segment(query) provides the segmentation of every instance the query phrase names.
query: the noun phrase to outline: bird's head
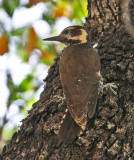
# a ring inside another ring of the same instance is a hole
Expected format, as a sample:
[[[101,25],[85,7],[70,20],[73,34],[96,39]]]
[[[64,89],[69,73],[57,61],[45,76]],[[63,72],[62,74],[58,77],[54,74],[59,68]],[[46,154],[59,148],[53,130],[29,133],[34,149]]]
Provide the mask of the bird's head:
[[[59,36],[49,37],[51,38],[42,39],[45,41],[57,41],[62,43],[66,45],[77,44],[87,43],[88,42],[88,38],[89,38],[88,32],[85,27],[79,26],[71,26],[66,28],[60,33],[60,35]]]

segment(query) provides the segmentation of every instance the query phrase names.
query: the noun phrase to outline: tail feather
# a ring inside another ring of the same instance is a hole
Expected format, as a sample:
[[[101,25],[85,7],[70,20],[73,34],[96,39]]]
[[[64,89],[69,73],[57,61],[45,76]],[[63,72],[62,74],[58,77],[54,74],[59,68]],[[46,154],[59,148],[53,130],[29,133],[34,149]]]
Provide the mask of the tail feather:
[[[58,136],[58,145],[59,145],[66,142],[72,143],[76,137],[80,136],[81,127],[76,123],[70,114],[69,111],[68,111],[64,120],[59,131]]]

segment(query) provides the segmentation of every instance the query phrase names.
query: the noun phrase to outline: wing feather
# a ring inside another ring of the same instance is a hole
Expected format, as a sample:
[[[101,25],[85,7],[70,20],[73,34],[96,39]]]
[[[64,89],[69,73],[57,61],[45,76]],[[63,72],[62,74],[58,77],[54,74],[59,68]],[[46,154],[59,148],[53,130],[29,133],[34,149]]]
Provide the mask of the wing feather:
[[[63,89],[64,92],[66,97],[68,109],[69,109],[71,115],[77,124],[81,125],[85,125],[87,121],[87,112],[90,118],[91,117],[92,117],[95,111],[98,94],[97,92],[98,88],[98,84],[99,78],[98,73],[100,70],[100,62],[99,57],[95,50],[88,45],[90,44],[87,44],[83,45],[73,45],[65,49],[61,58],[59,69],[60,69],[60,77]]]

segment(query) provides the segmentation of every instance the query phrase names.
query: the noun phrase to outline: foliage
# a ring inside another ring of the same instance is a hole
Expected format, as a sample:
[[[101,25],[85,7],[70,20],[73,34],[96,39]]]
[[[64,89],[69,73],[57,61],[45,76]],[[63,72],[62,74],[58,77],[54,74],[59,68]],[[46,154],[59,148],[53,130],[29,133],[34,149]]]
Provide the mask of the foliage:
[[[51,28],[51,33],[56,33],[54,26],[58,18],[64,17],[68,18],[74,24],[82,24],[82,18],[86,16],[86,7],[87,3],[86,0],[80,1],[82,0],[52,0],[54,1],[46,0],[29,0],[25,5],[22,0],[3,0],[0,7],[0,11],[6,13],[5,22],[7,17],[11,22],[10,30],[6,29],[4,22],[0,20],[0,58],[3,56],[10,57],[10,54],[14,54],[19,58],[21,63],[28,64],[30,65],[30,59],[35,53],[38,58],[38,64],[50,66],[53,62],[54,58],[57,53],[57,46],[50,44],[44,44],[41,38],[37,34],[35,29],[31,23],[20,28],[14,28],[12,21],[15,13],[16,9],[20,9],[25,8],[29,9],[35,6],[40,3],[46,5],[47,10],[42,15],[41,20],[46,22]],[[6,83],[9,93],[7,104],[7,111],[3,117],[0,117],[0,141],[6,141],[10,139],[17,126],[15,125],[9,130],[5,126],[12,120],[8,118],[7,114],[13,104],[17,105],[18,109],[19,109],[18,114],[22,114],[26,116],[27,112],[26,110],[30,108],[35,101],[36,92],[42,84],[39,79],[36,73],[37,69],[37,63],[32,68],[29,74],[27,74],[19,84],[15,84],[10,68],[6,67],[5,72],[7,81]],[[12,40],[16,39],[14,45],[15,49],[15,53],[12,53]],[[20,19],[21,22],[21,16]]]

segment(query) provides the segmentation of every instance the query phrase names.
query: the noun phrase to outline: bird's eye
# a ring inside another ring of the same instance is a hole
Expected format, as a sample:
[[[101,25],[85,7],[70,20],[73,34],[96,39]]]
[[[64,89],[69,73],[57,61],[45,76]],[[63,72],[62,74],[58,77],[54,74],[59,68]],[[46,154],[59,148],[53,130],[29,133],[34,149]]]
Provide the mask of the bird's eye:
[[[65,32],[63,33],[68,34],[69,32],[69,30],[65,30]]]

